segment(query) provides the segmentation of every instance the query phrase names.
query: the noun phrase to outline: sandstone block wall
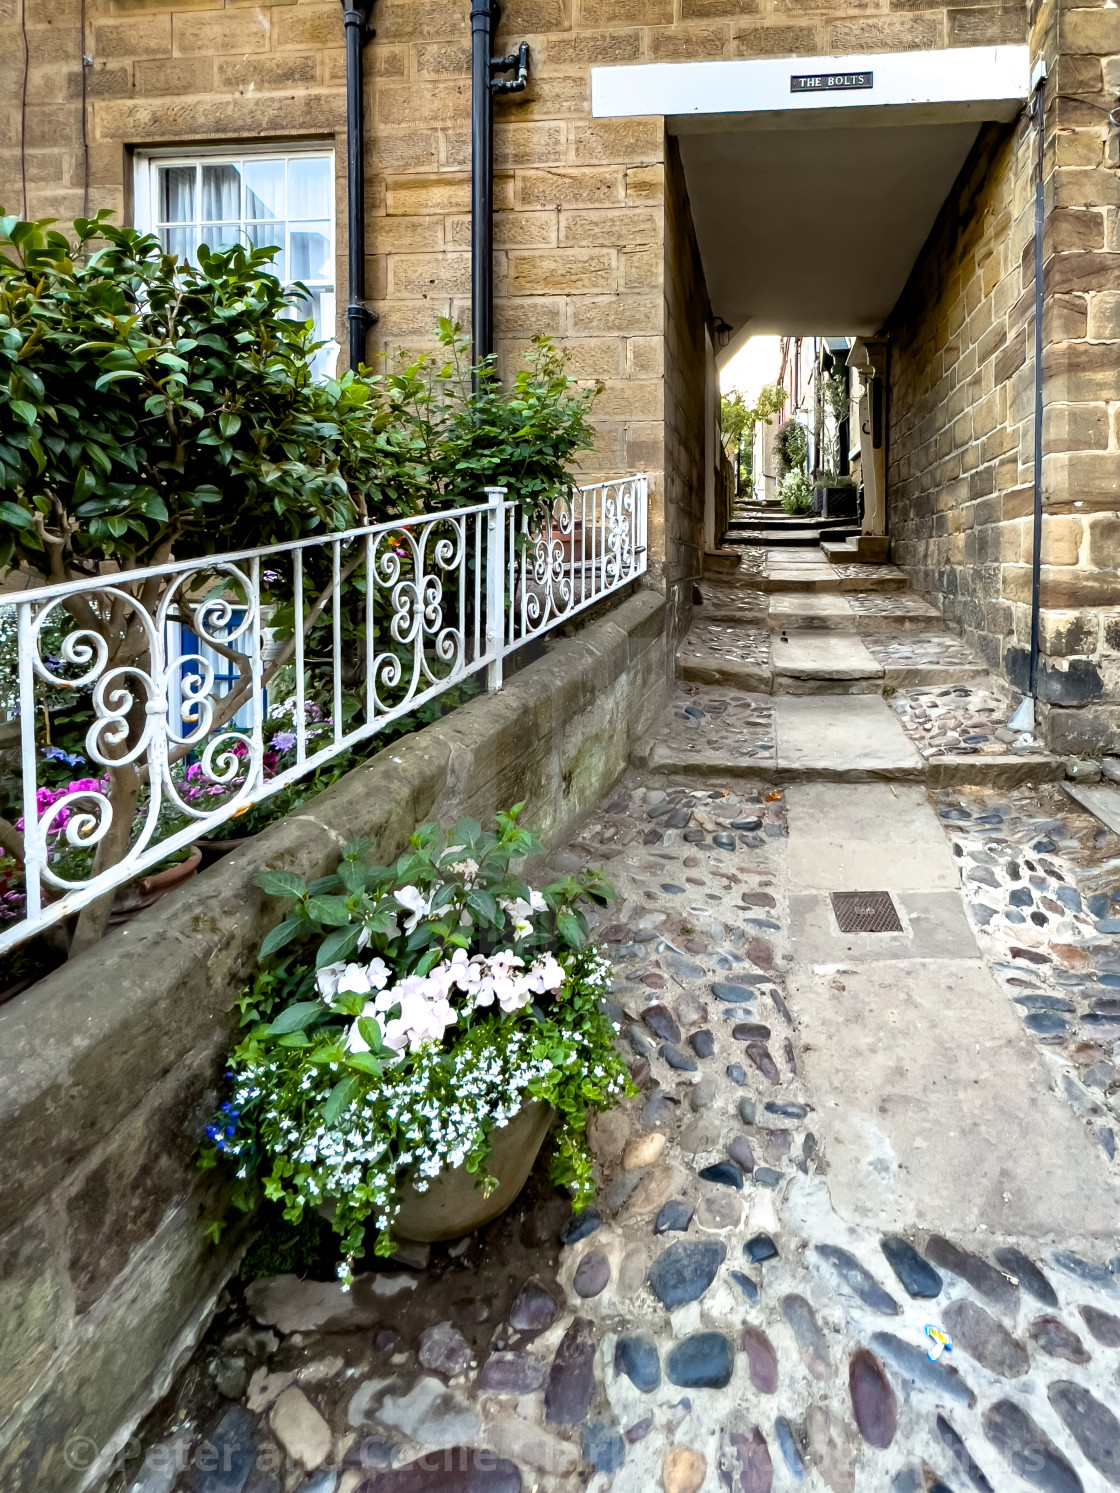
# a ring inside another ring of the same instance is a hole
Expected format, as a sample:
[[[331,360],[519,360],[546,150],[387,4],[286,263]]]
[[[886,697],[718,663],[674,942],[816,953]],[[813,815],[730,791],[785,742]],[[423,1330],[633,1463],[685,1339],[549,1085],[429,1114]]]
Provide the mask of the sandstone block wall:
[[[666,149],[661,119],[591,120],[588,76],[593,65],[981,45],[1022,39],[1027,25],[1023,5],[965,0],[942,5],[907,0],[509,0],[495,45],[502,52],[527,38],[533,50],[529,91],[496,101],[496,329],[501,359],[507,363],[539,332],[556,337],[569,350],[575,375],[607,384],[597,411],[598,447],[585,463],[588,478],[645,470],[650,474],[655,565],[665,533],[684,534],[698,511],[679,480],[666,500],[665,453],[683,437],[663,434],[681,410],[679,389],[668,388],[666,339],[673,293],[666,287]],[[344,79],[341,9],[336,0],[285,0],[258,6],[239,0],[84,0],[25,0],[0,0],[0,202],[9,210],[68,218],[103,205],[129,217],[132,149],[136,146],[269,140],[327,140],[336,148],[339,308],[346,303]],[[430,344],[440,314],[469,323],[469,5],[466,0],[378,0],[372,17],[378,36],[366,50],[367,289],[380,318],[369,352],[411,350]],[[684,505],[671,518],[664,503]]]
[[[941,604],[948,619],[1017,690],[1027,689],[1029,659],[1034,460],[1034,186],[1038,145],[1034,124],[1025,114],[1012,129],[987,126],[938,220],[888,327],[892,340],[889,503],[894,556],[923,593]],[[1042,6],[1035,18],[1031,47],[1049,63],[1044,151],[1043,502],[1039,697],[1043,727],[1056,750],[1096,753],[1120,745],[1120,301],[1120,177],[1117,173],[1117,130],[1107,119],[1120,87],[1120,11],[1104,6]]]
[[[1029,639],[1031,478],[1033,462],[1033,298],[1030,178],[1031,134],[1028,120],[1013,127],[986,125],[945,206],[888,326],[890,353],[888,521],[893,557],[908,573],[916,589],[940,604],[947,618],[996,670],[1004,666],[1004,650]]]
[[[692,603],[692,584],[702,576],[704,540],[705,451],[705,326],[710,323],[711,315],[679,151],[674,140],[668,140],[665,210],[665,372],[664,469],[666,524],[666,593],[671,615],[671,637],[680,638],[687,629]]]
[[[349,773],[339,784],[0,1009],[0,1487],[7,1493],[70,1493],[100,1485],[115,1446],[166,1389],[169,1377],[209,1316],[213,1300],[236,1260],[237,1229],[215,1249],[202,1232],[217,1203],[214,1173],[198,1174],[193,1160],[236,1024],[234,1004],[264,934],[281,912],[255,885],[261,868],[292,869],[311,879],[334,867],[342,845],[359,833],[369,836],[374,860],[392,860],[417,825],[430,817],[450,824],[464,812],[488,822],[496,810],[525,799],[525,817],[548,846],[560,842],[623,773],[631,750],[662,707],[667,692],[664,601],[645,589],[551,647],[494,696],[482,696]]]

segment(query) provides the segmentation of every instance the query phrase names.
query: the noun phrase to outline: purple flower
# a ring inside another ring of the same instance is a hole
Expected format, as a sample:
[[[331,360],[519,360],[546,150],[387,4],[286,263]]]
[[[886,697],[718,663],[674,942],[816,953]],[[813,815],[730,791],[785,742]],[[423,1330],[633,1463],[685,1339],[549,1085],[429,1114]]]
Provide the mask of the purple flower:
[[[295,733],[286,731],[281,731],[274,734],[271,740],[272,746],[281,752],[287,751],[294,747],[297,739]]]

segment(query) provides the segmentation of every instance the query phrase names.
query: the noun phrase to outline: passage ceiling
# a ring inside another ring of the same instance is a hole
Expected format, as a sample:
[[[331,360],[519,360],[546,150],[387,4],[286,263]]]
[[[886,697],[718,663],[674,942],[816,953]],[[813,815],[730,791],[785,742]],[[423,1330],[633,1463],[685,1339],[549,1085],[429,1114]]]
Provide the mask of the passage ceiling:
[[[712,309],[738,332],[796,335],[875,334],[889,315],[942,205],[979,131],[976,123],[839,127],[818,111],[796,129],[737,128],[715,133],[682,134],[678,139]]]
[[[734,329],[726,354],[750,334],[873,335],[886,321],[984,121],[1011,121],[1019,115],[1029,90],[1029,54],[1025,44],[838,57],[750,59],[723,62],[632,65],[591,69],[592,114],[598,118],[661,115],[679,145],[712,310]]]

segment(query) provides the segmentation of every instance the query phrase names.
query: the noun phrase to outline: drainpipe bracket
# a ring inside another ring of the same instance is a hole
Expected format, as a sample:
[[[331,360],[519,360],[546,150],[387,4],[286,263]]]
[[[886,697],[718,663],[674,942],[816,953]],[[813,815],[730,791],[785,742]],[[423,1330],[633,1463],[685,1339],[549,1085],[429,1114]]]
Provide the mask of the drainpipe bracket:
[[[379,314],[358,303],[350,303],[347,307],[347,320],[352,324],[360,322],[365,329],[369,329],[379,322]]]
[[[363,46],[369,43],[376,35],[375,28],[370,24],[374,0],[367,0],[363,3],[354,4],[352,0],[342,0],[344,26],[357,26]]]
[[[522,41],[517,52],[501,57],[492,57],[489,62],[491,91],[496,94],[503,94],[521,92],[526,89],[529,75],[530,52],[529,43]],[[498,73],[515,71],[517,76],[512,79],[498,79],[493,76]]]

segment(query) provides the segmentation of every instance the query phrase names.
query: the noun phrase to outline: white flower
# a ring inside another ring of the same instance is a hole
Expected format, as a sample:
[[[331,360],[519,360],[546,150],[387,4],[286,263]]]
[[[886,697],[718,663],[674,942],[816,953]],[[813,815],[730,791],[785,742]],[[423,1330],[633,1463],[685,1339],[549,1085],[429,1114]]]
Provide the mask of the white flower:
[[[513,921],[513,936],[515,940],[519,940],[533,931],[533,926],[529,915],[534,910],[529,902],[523,899],[518,898],[511,901],[503,900],[501,904]]]
[[[479,868],[479,863],[472,858],[468,857],[460,861],[452,863],[447,867],[451,873],[461,878],[466,887],[471,888],[476,884]],[[448,854],[457,853],[463,847],[455,847],[453,852],[449,850]]]
[[[370,988],[380,991],[384,988],[391,976],[391,971],[387,964],[379,957],[375,957],[367,967],[366,971],[369,982]]]
[[[414,930],[420,920],[427,915],[430,909],[430,899],[426,899],[416,886],[411,885],[395,890],[393,895],[396,901],[411,914],[404,924],[404,931],[407,935]]]
[[[545,954],[536,960],[528,972],[528,984],[535,993],[558,990],[563,984],[567,974],[552,954]]]
[[[367,969],[363,966],[355,963],[349,963],[338,977],[335,988],[336,994],[351,993],[363,995],[368,994],[371,989],[371,983]]]
[[[322,998],[328,1002],[337,994],[339,979],[347,967],[343,960],[323,967],[316,973],[316,984]]]
[[[532,888],[529,899],[531,908],[534,912],[542,912],[547,910],[548,905],[542,893]]]

